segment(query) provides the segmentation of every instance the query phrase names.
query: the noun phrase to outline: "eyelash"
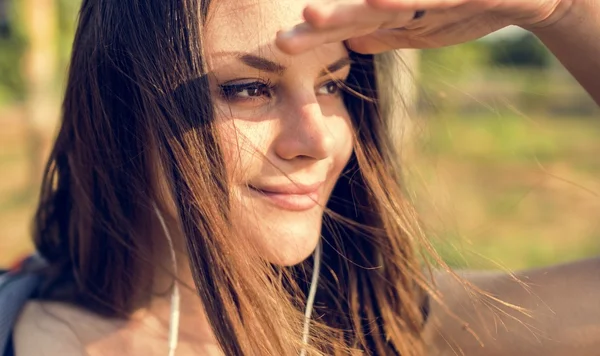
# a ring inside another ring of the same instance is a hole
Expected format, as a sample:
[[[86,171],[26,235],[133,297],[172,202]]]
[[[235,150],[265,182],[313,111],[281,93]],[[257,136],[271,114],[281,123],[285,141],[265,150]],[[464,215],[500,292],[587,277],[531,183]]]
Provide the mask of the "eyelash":
[[[270,97],[275,87],[270,80],[266,81],[257,81],[246,83],[234,84],[236,83],[229,84],[225,84],[220,86],[220,93],[221,97],[227,101],[246,100],[256,100],[256,95],[251,95],[246,98],[239,97],[238,94],[247,90],[252,89],[256,89],[262,93],[258,96],[262,96],[266,93]]]
[[[220,95],[225,101],[230,102],[241,101],[260,100],[261,97],[265,95],[270,99],[276,87],[270,80],[266,81],[256,81],[248,83],[234,84],[228,84],[220,85]],[[343,84],[336,80],[331,80],[322,84],[319,88],[327,87],[332,84],[337,88],[335,92],[328,95],[339,95],[343,88]],[[257,95],[250,95],[246,97],[240,97],[237,95],[249,89],[253,89],[261,93]]]

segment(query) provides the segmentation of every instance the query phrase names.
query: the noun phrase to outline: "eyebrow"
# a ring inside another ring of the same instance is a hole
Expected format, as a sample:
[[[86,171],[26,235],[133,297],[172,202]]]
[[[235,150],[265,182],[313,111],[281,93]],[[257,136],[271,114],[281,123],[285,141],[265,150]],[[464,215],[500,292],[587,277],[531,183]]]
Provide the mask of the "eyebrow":
[[[286,68],[286,67],[263,57],[251,54],[243,54],[238,57],[240,61],[249,66],[257,69],[263,71],[277,74],[282,75]]]
[[[325,76],[331,73],[337,72],[338,71],[346,67],[351,65],[351,59],[348,57],[344,57],[340,59],[329,65],[319,73],[319,77]]]
[[[237,57],[241,62],[249,66],[265,72],[274,73],[282,76],[287,68],[280,64],[263,57],[252,54],[246,53],[245,54],[241,54]],[[348,57],[344,57],[340,59],[329,65],[325,68],[319,73],[319,77],[325,76],[328,74],[336,72],[347,66],[351,65],[351,59]]]

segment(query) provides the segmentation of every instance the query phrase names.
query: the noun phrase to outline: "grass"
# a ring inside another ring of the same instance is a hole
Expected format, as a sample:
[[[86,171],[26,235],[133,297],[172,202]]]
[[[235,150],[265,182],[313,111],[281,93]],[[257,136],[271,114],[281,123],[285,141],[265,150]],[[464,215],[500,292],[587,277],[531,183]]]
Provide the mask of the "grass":
[[[526,117],[509,112],[501,114],[433,117],[426,122],[417,124],[421,133],[417,151],[407,162],[410,187],[431,235],[442,254],[452,265],[475,268],[494,268],[497,264],[513,269],[531,267],[600,255],[600,180],[597,174],[600,170],[600,162],[597,156],[600,151],[600,122],[591,118],[573,118],[551,119],[540,117]]]

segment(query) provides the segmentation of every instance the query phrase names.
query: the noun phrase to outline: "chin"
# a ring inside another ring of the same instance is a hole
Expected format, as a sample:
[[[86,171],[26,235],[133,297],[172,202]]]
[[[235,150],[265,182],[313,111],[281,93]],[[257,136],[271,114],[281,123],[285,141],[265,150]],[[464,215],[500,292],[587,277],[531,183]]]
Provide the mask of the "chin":
[[[280,216],[276,219],[261,219],[252,223],[256,226],[257,224],[262,227],[253,231],[245,230],[252,236],[246,236],[251,239],[257,248],[260,255],[270,263],[281,266],[292,266],[300,263],[307,259],[313,252],[320,240],[321,235],[322,213],[317,217],[304,214],[289,214],[294,216]]]
[[[259,255],[270,263],[280,266],[292,266],[300,263],[307,259],[314,251],[320,240],[324,210],[320,204],[306,210],[283,209],[275,204],[272,204],[261,196],[250,195],[240,199],[239,204],[234,204],[233,214],[236,230],[241,232],[241,236],[255,246]]]
[[[290,245],[283,247],[271,246],[265,253],[265,257],[270,263],[281,266],[292,266],[300,263],[307,259],[313,252],[318,244],[320,235],[315,233],[313,236],[302,236],[303,242],[302,244]]]
[[[265,240],[264,236],[261,251],[269,262],[281,266],[292,266],[300,263],[307,259],[314,251],[321,238],[321,219],[317,222],[313,222],[304,220],[296,224],[281,224],[284,226],[271,226],[269,234]]]

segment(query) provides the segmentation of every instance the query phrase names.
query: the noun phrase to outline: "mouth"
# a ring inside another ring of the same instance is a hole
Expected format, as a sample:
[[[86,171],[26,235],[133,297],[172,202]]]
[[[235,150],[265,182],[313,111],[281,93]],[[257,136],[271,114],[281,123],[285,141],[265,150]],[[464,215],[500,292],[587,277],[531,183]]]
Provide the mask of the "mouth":
[[[264,185],[257,186],[249,185],[248,187],[251,193],[284,210],[295,211],[305,211],[313,208],[319,204],[319,199],[321,192],[322,181],[311,185],[290,184],[284,185]]]

